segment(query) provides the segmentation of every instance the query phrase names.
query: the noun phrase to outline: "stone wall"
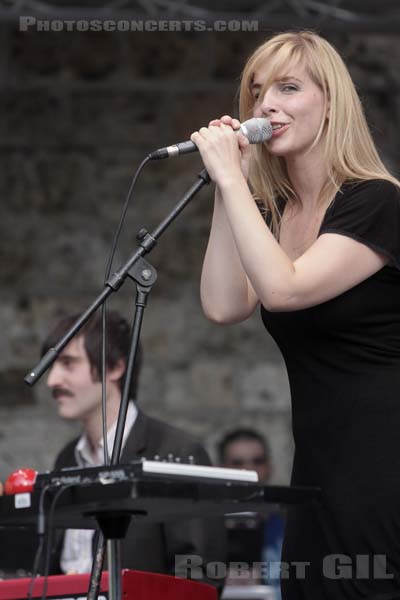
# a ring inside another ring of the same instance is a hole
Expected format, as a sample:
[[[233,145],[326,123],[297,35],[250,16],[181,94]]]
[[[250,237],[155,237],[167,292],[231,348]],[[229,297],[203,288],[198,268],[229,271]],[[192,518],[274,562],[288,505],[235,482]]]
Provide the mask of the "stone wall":
[[[76,428],[59,420],[43,383],[30,390],[23,382],[24,374],[37,362],[41,339],[62,313],[83,310],[101,289],[108,252],[131,177],[142,158],[157,147],[188,138],[191,132],[215,116],[235,111],[234,97],[241,68],[247,55],[265,37],[263,33],[222,34],[154,33],[85,34],[73,33],[20,33],[1,31],[1,188],[2,208],[0,244],[1,269],[0,342],[0,479],[17,466],[31,466],[42,470],[51,466],[55,453]],[[212,189],[203,190],[182,214],[149,258],[159,274],[146,311],[142,338],[146,357],[141,381],[140,402],[144,409],[202,437],[211,451],[222,433],[241,424],[258,427],[270,438],[276,466],[275,481],[288,482],[292,452],[288,382],[280,355],[272,339],[264,332],[258,314],[240,325],[220,327],[207,321],[201,311],[198,291],[200,270],[212,211]],[[393,168],[398,167],[400,110],[398,64],[400,40],[389,36],[339,36],[332,39],[347,57],[352,72],[363,96],[379,147]],[[116,262],[120,266],[134,249],[136,231],[143,225],[154,228],[194,180],[202,166],[199,157],[193,155],[177,160],[149,164],[142,175],[130,207]],[[108,303],[130,318],[136,292],[129,281]]]

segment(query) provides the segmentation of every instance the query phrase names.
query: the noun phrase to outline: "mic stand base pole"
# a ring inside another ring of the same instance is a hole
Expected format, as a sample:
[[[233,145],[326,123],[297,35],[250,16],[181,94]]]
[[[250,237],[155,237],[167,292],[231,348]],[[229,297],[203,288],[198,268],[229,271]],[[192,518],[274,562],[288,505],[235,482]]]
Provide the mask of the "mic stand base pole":
[[[121,600],[122,598],[121,564],[121,539],[111,539],[107,541],[108,572],[109,572],[108,582],[109,596],[109,600]]]
[[[141,271],[140,276],[137,272],[137,265],[131,268],[127,275],[136,283],[137,291],[135,305],[135,313],[132,327],[130,345],[127,361],[124,384],[117,421],[116,431],[111,460],[111,465],[118,464],[121,452],[127,412],[130,399],[130,392],[133,370],[135,363],[144,313],[147,304],[148,296],[157,278],[157,272],[151,264],[141,259],[140,266]],[[122,571],[120,539],[125,535],[129,524],[130,518],[120,516],[118,528],[118,519],[111,518],[99,520],[101,530],[96,540],[94,559],[89,586],[88,600],[97,600],[100,586],[102,569],[104,561],[105,548],[107,539],[107,548],[110,600],[122,600],[121,569]],[[147,285],[142,285],[138,282],[143,281],[143,277],[147,280]],[[146,264],[145,275],[143,276],[143,265],[144,261]],[[119,535],[118,539],[110,536]]]

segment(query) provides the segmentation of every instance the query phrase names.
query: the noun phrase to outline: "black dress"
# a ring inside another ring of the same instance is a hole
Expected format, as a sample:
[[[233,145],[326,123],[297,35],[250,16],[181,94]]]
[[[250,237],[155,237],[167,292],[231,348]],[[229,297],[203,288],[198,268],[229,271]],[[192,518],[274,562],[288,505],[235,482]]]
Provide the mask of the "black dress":
[[[321,486],[323,492],[322,501],[314,505],[297,507],[289,511],[282,560],[282,591],[284,600],[379,600],[400,599],[400,190],[387,181],[377,180],[344,185],[325,215],[319,234],[334,232],[354,238],[390,258],[390,262],[376,274],[336,298],[310,308],[289,312],[270,312],[262,308],[262,320],[280,348],[287,366],[292,400],[292,420],[295,448],[292,484]]]

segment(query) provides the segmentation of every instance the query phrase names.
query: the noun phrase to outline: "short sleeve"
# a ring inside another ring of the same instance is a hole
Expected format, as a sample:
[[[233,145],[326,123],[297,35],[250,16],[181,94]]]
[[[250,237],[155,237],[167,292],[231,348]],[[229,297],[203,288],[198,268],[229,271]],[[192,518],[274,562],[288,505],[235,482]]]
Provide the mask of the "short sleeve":
[[[327,211],[320,230],[319,235],[326,233],[337,233],[348,236],[368,246],[374,250],[390,258],[390,265],[400,269],[400,188],[386,180],[369,180],[360,182],[344,185]]]

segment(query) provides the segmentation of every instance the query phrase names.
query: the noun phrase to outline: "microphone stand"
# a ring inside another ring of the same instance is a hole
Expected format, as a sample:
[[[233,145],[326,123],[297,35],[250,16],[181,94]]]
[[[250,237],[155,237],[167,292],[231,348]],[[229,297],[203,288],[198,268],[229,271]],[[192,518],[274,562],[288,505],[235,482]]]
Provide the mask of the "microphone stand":
[[[195,182],[165,219],[155,228],[151,234],[144,229],[140,230],[137,236],[140,242],[139,247],[123,266],[108,279],[103,290],[94,301],[78,319],[66,334],[51,348],[46,353],[39,362],[26,376],[23,380],[32,387],[42,375],[49,369],[63,349],[78,332],[105,300],[123,284],[127,276],[146,285],[151,276],[147,269],[149,264],[141,257],[150,252],[164,232],[202,187],[211,181],[207,172],[204,168],[198,175],[198,181]]]
[[[62,338],[44,355],[40,361],[26,376],[24,380],[31,387],[51,367],[63,349],[108,297],[120,288],[128,276],[135,282],[137,287],[135,312],[131,335],[129,355],[128,354],[125,380],[117,422],[116,431],[111,460],[111,465],[119,464],[127,411],[129,403],[129,392],[133,369],[136,357],[142,323],[148,296],[157,278],[157,271],[142,257],[153,249],[160,237],[202,187],[211,181],[207,172],[204,168],[199,174],[196,181],[162,222],[150,233],[144,227],[138,234],[139,246],[125,264],[106,281],[104,289]],[[109,584],[110,600],[122,600],[121,577],[121,563],[120,540],[125,536],[131,520],[131,514],[121,512],[110,515],[105,513],[97,515],[100,530],[96,537],[96,546],[89,587],[88,600],[96,600],[99,590],[105,552],[105,539],[111,540],[108,547],[109,565]]]

